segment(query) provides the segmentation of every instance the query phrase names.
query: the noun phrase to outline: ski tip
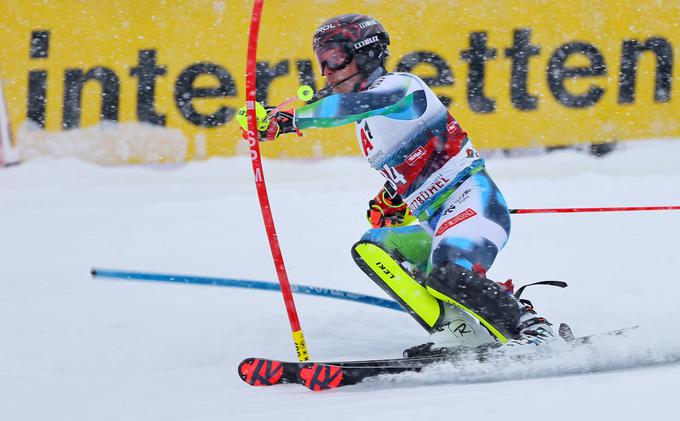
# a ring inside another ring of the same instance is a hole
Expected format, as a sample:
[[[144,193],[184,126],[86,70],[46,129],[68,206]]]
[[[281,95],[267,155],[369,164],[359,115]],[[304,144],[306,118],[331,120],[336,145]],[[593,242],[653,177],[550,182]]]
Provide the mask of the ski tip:
[[[283,373],[283,364],[280,362],[257,358],[248,358],[239,363],[238,370],[239,375],[243,381],[253,386],[268,386],[276,384],[280,381]]]
[[[343,369],[338,366],[310,363],[305,365],[298,371],[299,382],[308,388],[313,391],[321,391],[339,387],[343,379]]]

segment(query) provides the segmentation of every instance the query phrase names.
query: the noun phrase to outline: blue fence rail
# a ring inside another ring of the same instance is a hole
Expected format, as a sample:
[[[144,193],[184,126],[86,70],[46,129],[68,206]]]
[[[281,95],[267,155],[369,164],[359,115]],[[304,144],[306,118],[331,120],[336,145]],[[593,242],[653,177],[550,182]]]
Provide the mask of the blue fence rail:
[[[98,268],[92,268],[91,275],[95,278],[107,278],[137,281],[160,282],[215,286],[254,289],[274,291],[280,291],[279,283],[264,281],[196,276],[188,275],[166,274],[128,271]],[[306,285],[291,284],[291,288],[294,293],[339,299],[387,308],[400,311],[404,311],[395,301],[367,295],[346,291]]]

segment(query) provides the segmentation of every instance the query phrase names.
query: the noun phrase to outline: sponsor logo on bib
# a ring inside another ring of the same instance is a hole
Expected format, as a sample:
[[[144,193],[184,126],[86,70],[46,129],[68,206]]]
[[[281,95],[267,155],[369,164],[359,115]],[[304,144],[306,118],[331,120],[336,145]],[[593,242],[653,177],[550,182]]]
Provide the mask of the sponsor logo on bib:
[[[467,207],[467,209],[448,220],[441,225],[437,231],[435,235],[440,235],[449,229],[458,224],[468,219],[473,217],[478,214],[473,210]]]

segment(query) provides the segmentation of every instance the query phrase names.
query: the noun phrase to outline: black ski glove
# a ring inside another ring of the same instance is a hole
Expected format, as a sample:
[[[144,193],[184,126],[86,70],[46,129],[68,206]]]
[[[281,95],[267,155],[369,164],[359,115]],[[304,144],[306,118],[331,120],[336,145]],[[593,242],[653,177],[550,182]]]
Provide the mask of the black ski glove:
[[[295,127],[294,120],[294,109],[290,110],[282,111],[283,110],[277,111],[269,117],[269,125],[266,130],[259,132],[259,141],[272,141],[282,134],[295,132],[301,135],[301,132]],[[277,107],[272,106],[265,106],[265,110],[269,113]]]

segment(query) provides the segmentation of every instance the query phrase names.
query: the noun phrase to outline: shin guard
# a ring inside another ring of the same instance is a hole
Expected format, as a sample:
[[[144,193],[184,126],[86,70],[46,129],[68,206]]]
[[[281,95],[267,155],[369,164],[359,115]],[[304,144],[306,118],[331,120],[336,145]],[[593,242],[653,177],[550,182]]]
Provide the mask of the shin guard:
[[[377,284],[421,325],[429,334],[433,332],[443,316],[442,303],[430,294],[426,288],[422,285],[385,250],[375,243],[361,241],[352,246],[352,256],[359,267]]]

